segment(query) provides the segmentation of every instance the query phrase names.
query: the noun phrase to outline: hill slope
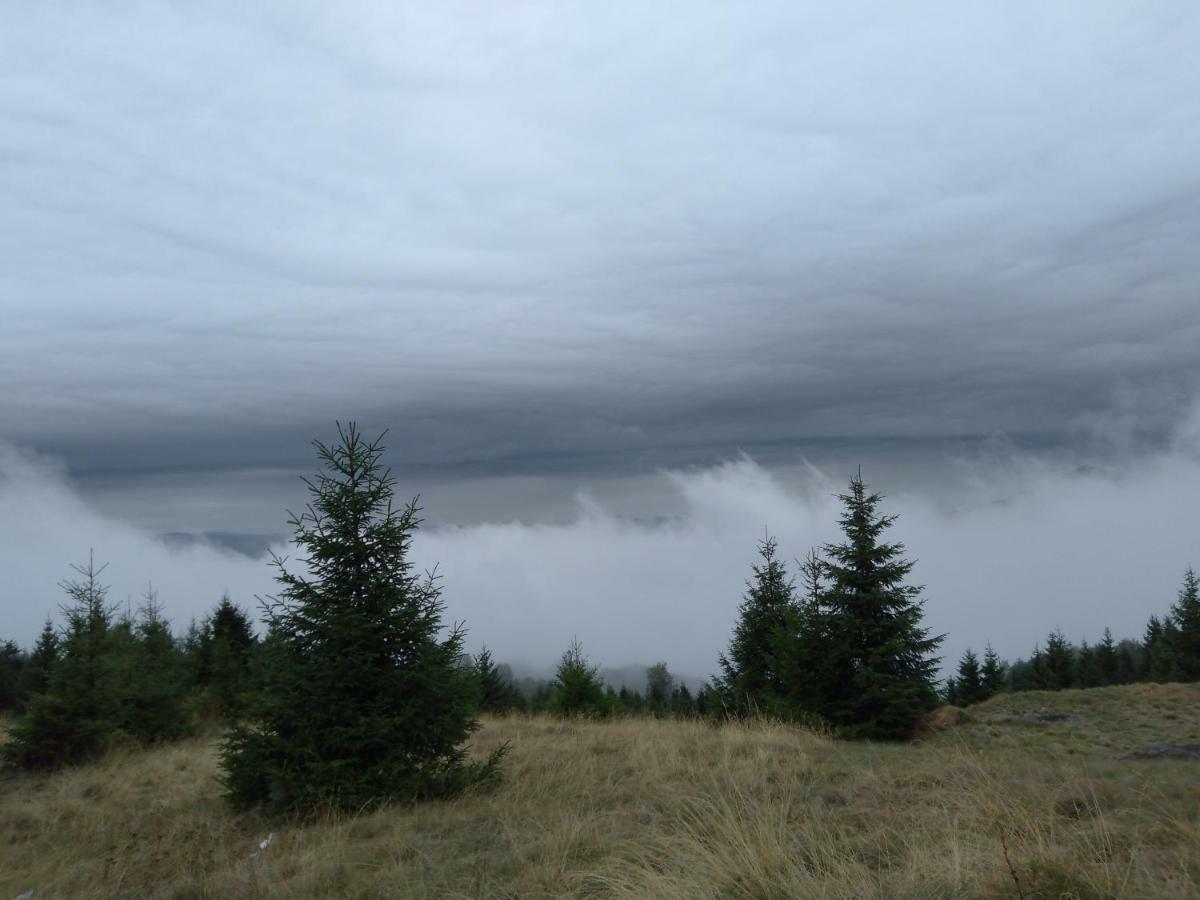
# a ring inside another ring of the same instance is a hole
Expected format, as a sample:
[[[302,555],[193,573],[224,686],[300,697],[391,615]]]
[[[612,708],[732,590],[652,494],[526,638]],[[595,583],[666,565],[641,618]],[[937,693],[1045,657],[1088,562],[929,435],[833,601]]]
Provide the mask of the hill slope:
[[[1127,761],[1116,757],[1151,742],[1200,740],[1200,685],[1144,686],[999,697],[968,711],[965,721],[909,746],[849,744],[790,728],[762,724],[717,729],[700,723],[645,720],[592,723],[531,719],[488,720],[478,739],[480,753],[507,739],[513,743],[505,784],[491,795],[302,825],[228,813],[219,796],[214,741],[204,739],[145,753],[119,753],[98,764],[44,778],[11,778],[0,786],[0,898],[36,888],[37,896],[344,897],[996,897],[1028,897],[1200,897],[1200,761]]]

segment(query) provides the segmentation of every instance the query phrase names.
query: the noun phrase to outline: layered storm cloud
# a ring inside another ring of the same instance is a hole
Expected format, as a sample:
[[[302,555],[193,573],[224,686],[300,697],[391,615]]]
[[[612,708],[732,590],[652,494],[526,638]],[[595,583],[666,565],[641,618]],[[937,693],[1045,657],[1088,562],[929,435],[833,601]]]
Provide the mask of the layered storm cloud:
[[[94,7],[28,4],[9,12],[0,41],[1,188],[7,200],[0,214],[0,423],[8,439],[55,454],[80,471],[298,463],[294,449],[338,416],[389,422],[402,429],[413,462],[454,463],[748,444],[810,437],[1050,433],[1067,440],[1081,417],[1110,415],[1117,392],[1136,394],[1140,429],[1159,436],[1198,389],[1197,240],[1200,230],[1200,13],[1188,2],[1120,9],[1019,4],[984,11],[951,4],[858,7],[512,4],[219,5]]]
[[[575,636],[596,661],[611,665],[667,660],[673,669],[694,676],[710,674],[728,638],[758,539],[769,529],[787,560],[837,538],[838,499],[846,474],[807,468],[803,478],[782,479],[745,456],[714,467],[660,473],[661,488],[674,494],[676,514],[651,523],[618,516],[582,492],[569,522],[533,524],[510,520],[423,529],[413,547],[419,566],[439,570],[449,619],[467,622],[471,650],[486,642],[500,659],[547,667]],[[985,465],[946,462],[946,479],[958,488],[952,496],[901,490],[884,500],[884,511],[900,514],[894,532],[917,561],[912,580],[926,586],[928,624],[947,634],[946,657],[990,641],[1003,656],[1025,655],[1052,628],[1061,627],[1070,638],[1096,640],[1108,624],[1118,636],[1139,636],[1148,615],[1167,609],[1186,565],[1200,563],[1191,499],[1200,493],[1200,450],[1194,425],[1181,429],[1170,450],[1130,467],[1075,469],[1021,454],[994,458]],[[210,609],[225,590],[245,606],[272,589],[269,562],[209,546],[170,549],[157,537],[99,513],[77,496],[60,468],[8,448],[0,456],[0,545],[5,548],[4,620],[10,636],[27,642],[62,597],[54,584],[94,547],[116,602],[133,604],[151,582],[177,627]]]

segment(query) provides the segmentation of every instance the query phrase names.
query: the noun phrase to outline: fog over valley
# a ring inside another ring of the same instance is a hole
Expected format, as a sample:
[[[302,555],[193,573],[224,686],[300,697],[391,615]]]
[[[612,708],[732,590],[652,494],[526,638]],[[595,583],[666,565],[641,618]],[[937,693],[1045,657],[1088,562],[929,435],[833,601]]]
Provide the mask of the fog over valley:
[[[440,569],[449,618],[466,621],[472,650],[483,644],[522,670],[545,672],[575,635],[595,661],[610,667],[666,660],[673,670],[698,679],[709,675],[729,633],[764,527],[774,534],[790,567],[812,547],[837,539],[837,499],[856,463],[765,466],[743,454],[721,463],[622,479],[472,479],[456,490],[481,495],[474,505],[459,495],[460,523],[439,514],[437,488],[424,493],[427,522],[413,548],[420,566]],[[863,470],[869,484],[887,494],[884,510],[900,515],[894,530],[918,562],[913,579],[926,586],[928,623],[935,632],[949,633],[942,656],[952,662],[964,648],[990,641],[1003,657],[1025,656],[1046,631],[1060,625],[1072,639],[1097,639],[1106,624],[1118,635],[1137,636],[1148,615],[1160,611],[1173,598],[1181,571],[1196,555],[1193,507],[1179,500],[1200,489],[1200,421],[1193,412],[1157,451],[1123,456],[1129,443],[1114,426],[1090,463],[1024,450],[998,438],[959,456],[929,448],[924,473],[909,460]],[[61,464],[7,447],[0,458],[0,539],[9,556],[6,596],[19,599],[8,612],[11,632],[28,641],[62,598],[56,582],[94,547],[116,599],[137,603],[150,582],[178,627],[208,611],[225,590],[247,607],[275,589],[263,545],[287,555],[285,505],[299,509],[305,498],[299,475],[239,479],[212,494],[212,511],[183,489],[184,517],[210,526],[217,533],[154,531],[178,510],[128,506],[121,518],[85,496]],[[278,480],[275,490],[246,496],[246,481],[260,487]],[[253,523],[258,532],[237,532],[241,521]],[[399,469],[402,487],[414,482]]]

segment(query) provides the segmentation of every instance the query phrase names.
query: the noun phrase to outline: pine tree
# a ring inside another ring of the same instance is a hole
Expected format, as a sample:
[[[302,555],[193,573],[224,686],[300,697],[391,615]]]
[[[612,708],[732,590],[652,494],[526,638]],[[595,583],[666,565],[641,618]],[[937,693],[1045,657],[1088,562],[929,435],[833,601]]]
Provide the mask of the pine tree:
[[[1174,639],[1174,659],[1178,677],[1184,681],[1200,681],[1200,580],[1190,566],[1186,571],[1176,602],[1171,609],[1170,616],[1176,631]]]
[[[1110,628],[1106,627],[1101,641],[1096,648],[1096,660],[1102,685],[1111,685],[1119,683],[1119,676],[1120,662],[1116,644],[1113,638]]]
[[[25,686],[24,691],[26,698],[46,690],[60,651],[59,635],[48,617],[30,656],[25,672]]]
[[[145,602],[133,627],[129,661],[134,677],[122,689],[120,718],[122,731],[141,742],[147,744],[178,739],[191,731],[190,717],[185,703],[187,688],[182,657],[177,647],[154,590],[150,587],[145,596]]]
[[[693,717],[696,713],[695,700],[686,684],[680,683],[673,692],[671,698],[671,712],[675,715],[681,717]]]
[[[981,673],[981,681],[984,699],[994,696],[1005,687],[1005,676],[1004,667],[1001,663],[999,658],[989,642],[986,646]]]
[[[722,694],[729,713],[743,715],[756,711],[778,714],[780,705],[789,691],[781,666],[780,652],[782,644],[794,630],[796,624],[793,612],[793,585],[784,567],[776,558],[777,545],[773,538],[767,537],[758,545],[762,563],[754,565],[728,651],[719,657],[721,675],[713,684]]]
[[[205,688],[212,711],[225,719],[234,720],[240,716],[246,705],[253,686],[253,671],[257,656],[258,642],[250,616],[224,594],[211,616],[205,622],[199,638],[200,682]]]
[[[583,652],[582,646],[576,638],[563,654],[557,669],[555,678],[551,685],[552,698],[551,702],[553,710],[560,715],[606,716],[615,710],[610,698],[606,696],[605,688],[599,676],[599,668],[590,664]]]
[[[1141,666],[1138,659],[1138,653],[1142,652],[1141,645],[1134,641],[1127,639],[1123,639],[1117,644],[1118,666],[1117,684],[1126,684],[1134,682],[1138,679]]]
[[[27,657],[18,644],[13,641],[0,642],[0,713],[17,711],[23,707],[25,697],[24,690]]]
[[[646,712],[646,703],[642,694],[635,690],[631,690],[623,684],[617,693],[616,702],[616,709],[625,715],[637,715]]]
[[[974,651],[968,648],[959,661],[956,682],[955,705],[968,706],[981,701],[985,698],[978,658]]]
[[[1161,620],[1156,616],[1151,616],[1148,622],[1143,643],[1144,656],[1142,680],[1160,683],[1175,681],[1178,677],[1178,669],[1175,645],[1177,640],[1178,630],[1172,618]]]
[[[475,680],[461,665],[463,629],[457,624],[441,639],[443,605],[434,575],[416,576],[410,557],[411,541],[420,521],[415,500],[399,511],[393,504],[395,480],[381,462],[382,443],[364,441],[353,423],[339,428],[337,444],[313,443],[326,471],[308,483],[312,500],[303,514],[291,516],[295,544],[305,553],[303,569],[289,570],[284,559],[275,557],[280,594],[263,605],[269,629],[263,680],[244,717],[223,745],[222,759],[229,798],[238,808],[265,805],[309,814],[324,805],[354,810],[389,801],[411,801],[456,793],[474,781],[496,777],[504,747],[482,764],[468,764],[464,743],[474,729]]]
[[[719,699],[715,697],[712,688],[706,684],[700,687],[696,693],[694,703],[697,716],[704,718],[715,715],[718,712],[720,705]]]
[[[959,698],[958,685],[956,679],[952,676],[948,676],[945,680],[941,693],[942,700],[946,705],[956,706],[960,703]]]
[[[99,580],[106,566],[96,566],[92,556],[87,564],[71,566],[79,577],[59,583],[71,602],[61,608],[66,624],[59,652],[45,691],[32,695],[26,714],[17,721],[3,750],[5,758],[14,765],[28,769],[51,768],[96,757],[107,748],[119,724],[119,695],[116,689],[110,645],[113,608],[107,602],[107,588]]]
[[[659,715],[667,711],[670,706],[674,687],[674,680],[665,662],[660,662],[648,668],[646,674],[646,706],[653,715]]]
[[[1057,629],[1048,635],[1046,648],[1044,656],[1047,679],[1044,689],[1059,690],[1070,688],[1074,686],[1077,678],[1075,656],[1073,649],[1061,631]]]
[[[1092,647],[1086,640],[1082,640],[1079,646],[1077,657],[1077,686],[1083,688],[1097,687],[1105,682],[1100,667],[1097,649]]]
[[[901,558],[903,544],[881,542],[881,537],[896,519],[876,512],[882,495],[867,494],[860,473],[851,480],[848,493],[839,496],[845,508],[840,523],[846,540],[824,546],[830,585],[824,593],[833,677],[827,682],[824,715],[849,735],[882,739],[907,738],[922,715],[937,703],[936,676],[939,659],[932,656],[944,636],[930,637],[922,622],[921,588],[904,584],[914,564]]]
[[[786,626],[779,632],[776,653],[785,702],[776,714],[817,722],[833,675],[828,652],[830,640],[827,612],[824,605],[827,565],[814,548],[799,565],[802,587],[801,593],[794,597],[786,616]]]
[[[503,713],[511,711],[516,704],[515,692],[509,680],[504,679],[498,666],[492,662],[492,656],[485,644],[474,662],[478,686],[479,708],[483,711],[493,713]]]

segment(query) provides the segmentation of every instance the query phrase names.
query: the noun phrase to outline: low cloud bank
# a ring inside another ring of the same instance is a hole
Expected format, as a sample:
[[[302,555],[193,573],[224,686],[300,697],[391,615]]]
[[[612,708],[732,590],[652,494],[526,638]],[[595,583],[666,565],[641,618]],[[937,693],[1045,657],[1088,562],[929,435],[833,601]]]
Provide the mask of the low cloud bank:
[[[837,537],[838,499],[849,471],[834,476],[809,468],[801,479],[785,479],[745,457],[715,467],[662,474],[682,500],[682,513],[652,524],[621,519],[581,492],[576,519],[567,524],[498,523],[425,530],[414,544],[417,562],[443,574],[448,617],[468,623],[470,649],[486,641],[498,658],[549,665],[575,635],[595,661],[611,665],[666,659],[677,672],[709,674],[730,632],[758,540],[768,528],[788,560]],[[1049,630],[1060,625],[1071,639],[1097,639],[1107,623],[1119,637],[1139,635],[1149,614],[1162,611],[1172,601],[1184,567],[1200,563],[1200,535],[1195,526],[1195,498],[1200,497],[1200,454],[1192,421],[1167,453],[1118,467],[1072,469],[1026,457],[946,466],[954,490],[938,496],[866,481],[888,495],[882,509],[900,516],[892,532],[918,561],[912,578],[927,587],[927,621],[935,631],[947,633],[946,659],[990,640],[1003,657],[1025,654]],[[154,536],[89,509],[53,462],[4,447],[0,451],[0,550],[5,588],[0,589],[0,635],[28,642],[63,597],[56,583],[94,547],[115,601],[136,603],[151,581],[177,626],[211,608],[225,589],[246,606],[274,587],[268,563],[205,545],[171,549]]]

